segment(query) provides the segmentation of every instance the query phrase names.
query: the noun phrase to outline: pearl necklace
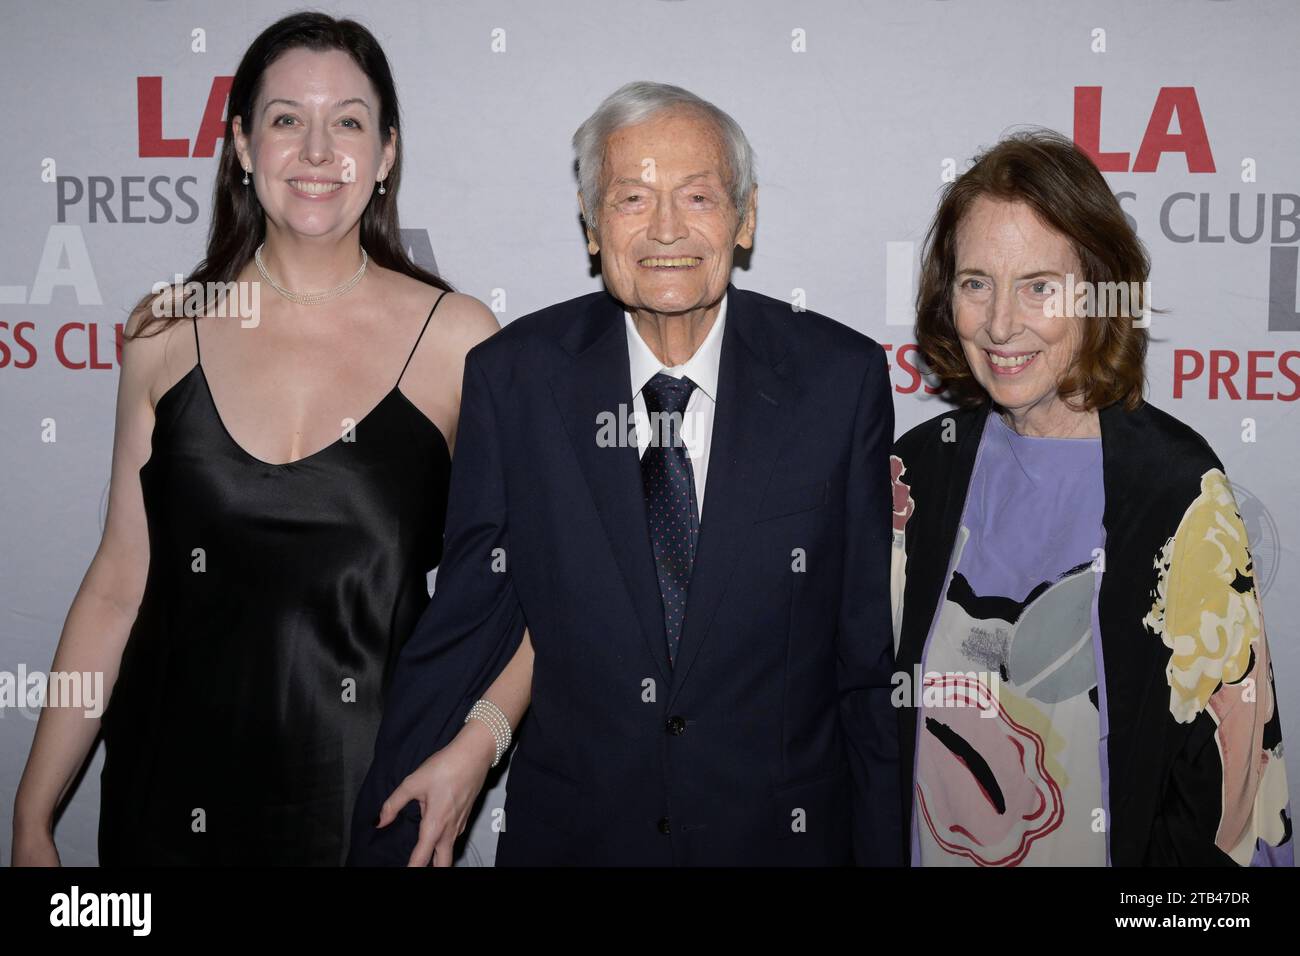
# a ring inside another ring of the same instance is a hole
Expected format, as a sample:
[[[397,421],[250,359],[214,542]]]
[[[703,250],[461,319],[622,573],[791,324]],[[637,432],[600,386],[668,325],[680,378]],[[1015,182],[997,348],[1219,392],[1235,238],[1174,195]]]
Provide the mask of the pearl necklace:
[[[256,266],[263,279],[279,294],[289,300],[302,304],[314,304],[343,295],[357,285],[365,273],[368,263],[368,256],[364,248],[361,248],[362,260],[359,269],[350,279],[330,290],[301,293],[281,287],[269,274],[260,255],[265,242],[257,247],[254,255]]]

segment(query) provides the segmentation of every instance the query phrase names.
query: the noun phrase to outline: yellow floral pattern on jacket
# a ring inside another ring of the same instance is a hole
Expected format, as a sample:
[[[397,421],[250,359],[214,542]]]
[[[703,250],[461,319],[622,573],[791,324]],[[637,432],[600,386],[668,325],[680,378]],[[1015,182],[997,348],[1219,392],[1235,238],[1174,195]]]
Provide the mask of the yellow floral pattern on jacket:
[[[1153,605],[1144,622],[1172,652],[1167,670],[1171,693],[1169,710],[1180,723],[1189,723],[1204,709],[1220,683],[1236,683],[1244,676],[1251,660],[1251,645],[1261,633],[1259,605],[1253,586],[1253,569],[1244,527],[1223,471],[1212,469],[1201,477],[1201,492],[1184,514],[1175,535],[1166,543],[1155,563],[1160,574]]]
[[[1188,724],[1205,711],[1216,725],[1215,739],[1223,772],[1221,814],[1215,844],[1242,866],[1251,864],[1258,839],[1275,848],[1285,839],[1284,811],[1288,797],[1281,742],[1270,748],[1263,746],[1266,725],[1274,718],[1275,702],[1271,667],[1247,534],[1225,474],[1213,468],[1202,476],[1200,493],[1186,510],[1176,531],[1154,561],[1159,574],[1153,604],[1143,623],[1172,651],[1166,671],[1170,694],[1170,711],[1175,720]]]

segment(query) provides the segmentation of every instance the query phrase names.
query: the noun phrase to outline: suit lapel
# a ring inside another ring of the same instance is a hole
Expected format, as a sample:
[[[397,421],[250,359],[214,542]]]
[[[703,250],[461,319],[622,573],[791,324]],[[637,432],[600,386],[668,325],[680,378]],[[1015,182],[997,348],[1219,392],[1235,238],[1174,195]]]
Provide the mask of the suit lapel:
[[[666,687],[672,680],[668,662],[662,605],[647,526],[639,460],[633,431],[630,444],[625,440],[604,448],[596,442],[600,418],[612,414],[619,428],[632,421],[632,401],[627,341],[621,305],[609,295],[596,296],[587,313],[577,319],[562,343],[574,356],[571,367],[553,377],[550,383],[576,457],[583,472],[637,616],[649,652],[657,664]]]
[[[674,668],[669,707],[675,701],[709,633],[712,621],[743,551],[775,461],[783,445],[799,389],[779,372],[784,349],[747,293],[729,285],[726,323],[723,332],[717,397],[700,534],[689,589],[679,658]]]

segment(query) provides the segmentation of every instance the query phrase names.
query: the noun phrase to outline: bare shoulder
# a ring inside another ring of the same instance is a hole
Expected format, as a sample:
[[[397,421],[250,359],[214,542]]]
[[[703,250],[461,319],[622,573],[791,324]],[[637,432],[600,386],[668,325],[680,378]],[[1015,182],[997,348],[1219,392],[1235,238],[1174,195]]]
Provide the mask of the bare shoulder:
[[[467,350],[501,329],[496,317],[479,299],[464,293],[445,291],[415,278],[391,271],[388,275],[394,298],[407,321],[413,321],[417,328],[425,327],[418,353],[433,353],[456,362],[462,361]]]
[[[429,319],[423,338],[411,362],[411,373],[420,376],[429,387],[458,403],[466,356],[471,349],[500,330],[496,316],[477,298],[463,293],[432,290],[434,296],[425,304],[424,313]]]
[[[461,363],[466,353],[477,344],[500,330],[500,325],[494,313],[479,299],[464,293],[446,293],[438,303],[429,326],[429,334],[433,335],[447,353],[456,356]]]
[[[447,292],[413,277],[386,269],[386,278],[390,288],[391,301],[396,302],[401,313],[419,329],[429,319],[421,347],[424,352],[424,342],[435,343],[433,351],[459,353],[461,357],[474,345],[498,331],[500,326],[494,314],[477,298],[460,292]]]
[[[152,296],[132,312],[125,324],[122,349],[122,387],[146,395],[151,406],[197,363],[198,357],[192,326],[194,319],[184,317],[171,322],[167,319],[168,299],[166,292],[158,296]]]
[[[418,316],[418,323],[424,331],[402,380],[402,389],[418,408],[440,428],[450,447],[454,447],[466,353],[477,344],[499,331],[500,326],[494,313],[477,298],[463,293],[444,291],[409,277],[402,276],[400,299],[407,314]]]

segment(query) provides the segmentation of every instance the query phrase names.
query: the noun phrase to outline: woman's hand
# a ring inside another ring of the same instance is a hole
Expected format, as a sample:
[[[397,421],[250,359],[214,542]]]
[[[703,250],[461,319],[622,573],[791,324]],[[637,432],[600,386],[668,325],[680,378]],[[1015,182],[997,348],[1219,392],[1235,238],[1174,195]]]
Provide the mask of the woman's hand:
[[[399,785],[382,805],[377,827],[386,827],[411,800],[419,802],[421,816],[418,841],[408,861],[408,866],[429,866],[431,858],[434,866],[451,866],[455,841],[464,830],[471,809],[495,757],[495,741],[489,729],[477,719],[470,719],[450,744],[429,757]]]

